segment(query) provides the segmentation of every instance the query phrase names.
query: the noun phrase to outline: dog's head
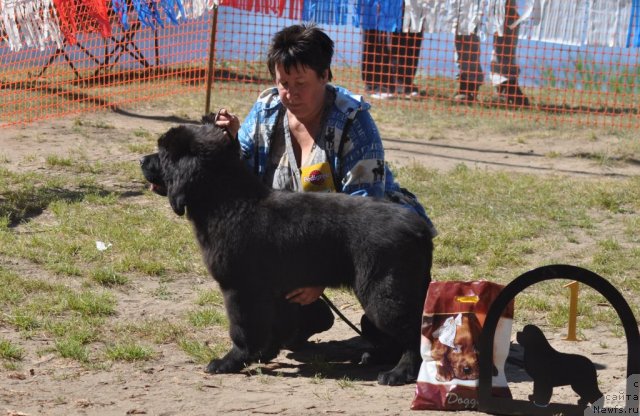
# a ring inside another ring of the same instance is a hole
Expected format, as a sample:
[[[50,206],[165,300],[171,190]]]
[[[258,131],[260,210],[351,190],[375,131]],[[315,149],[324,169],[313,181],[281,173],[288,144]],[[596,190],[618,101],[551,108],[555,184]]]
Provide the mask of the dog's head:
[[[240,149],[239,143],[236,138],[231,138],[224,130],[212,124],[206,124],[201,126],[191,125],[183,125],[171,128],[158,139],[158,153],[143,156],[140,160],[141,168],[145,179],[151,183],[151,189],[159,195],[168,196],[172,208],[177,215],[183,215],[188,201],[192,192],[206,190],[206,186],[194,186],[195,184],[206,180],[206,173],[223,168],[230,161],[239,159]]]
[[[529,324],[530,325],[525,325],[522,331],[517,332],[516,339],[519,344],[525,348],[540,348],[549,344],[546,338],[543,333],[537,326]]]
[[[459,320],[454,317],[450,317],[451,320],[447,320],[444,325],[448,325],[451,327],[446,340],[443,342],[438,338],[444,333],[441,331],[434,332],[434,338],[432,345],[431,354],[434,360],[439,361],[437,378],[441,381],[449,381],[454,378],[462,380],[471,380],[478,379],[479,375],[478,354],[476,344],[479,340],[482,328],[475,314],[469,313],[461,314]]]

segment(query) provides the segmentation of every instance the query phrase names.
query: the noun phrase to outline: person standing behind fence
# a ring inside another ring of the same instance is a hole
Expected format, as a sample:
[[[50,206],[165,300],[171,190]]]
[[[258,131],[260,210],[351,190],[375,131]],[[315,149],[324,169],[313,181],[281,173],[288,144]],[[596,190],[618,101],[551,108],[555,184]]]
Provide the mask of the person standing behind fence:
[[[387,99],[395,96],[414,97],[419,95],[419,89],[413,83],[419,60],[423,36],[421,31],[417,32],[403,32],[402,27],[402,17],[404,6],[404,0],[392,0],[388,1],[374,0],[358,0],[356,6],[361,24],[363,34],[362,43],[361,75],[367,91],[372,99]]]
[[[477,7],[470,7],[469,0],[458,0],[456,9],[450,10],[458,15],[454,22],[453,29],[455,36],[456,63],[459,70],[458,78],[459,84],[459,89],[453,100],[460,102],[472,103],[476,100],[478,91],[484,80],[484,76],[480,62],[480,41],[478,33],[482,12],[482,0],[473,2]],[[491,84],[495,86],[500,99],[508,104],[523,107],[530,107],[530,101],[524,94],[519,86],[518,81],[520,70],[516,59],[519,22],[516,0],[505,0],[504,17],[504,22],[493,35],[493,49],[491,59]],[[477,11],[474,16],[469,16],[469,11]],[[500,16],[499,10],[495,15]]]

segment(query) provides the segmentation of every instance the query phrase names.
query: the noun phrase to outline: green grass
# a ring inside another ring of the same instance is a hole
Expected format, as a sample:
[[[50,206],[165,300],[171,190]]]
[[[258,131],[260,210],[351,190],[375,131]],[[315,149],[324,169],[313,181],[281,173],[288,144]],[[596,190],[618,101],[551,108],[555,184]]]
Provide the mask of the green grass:
[[[127,361],[131,362],[136,361],[144,361],[152,359],[155,354],[151,348],[139,344],[132,341],[124,341],[126,342],[117,343],[108,347],[105,352],[107,357],[112,360],[121,361]]]
[[[0,359],[7,360],[16,360],[18,361],[23,359],[24,353],[23,349],[13,343],[9,341],[0,339]]]
[[[202,328],[212,326],[221,326],[225,327],[229,325],[226,316],[224,312],[218,309],[212,308],[205,308],[189,312],[187,315],[187,318],[190,324],[197,328]]]
[[[99,284],[103,286],[113,286],[124,285],[128,283],[128,279],[125,275],[120,274],[109,268],[102,268],[102,269],[93,270],[91,278]]]
[[[183,338],[188,331],[184,322],[173,321],[166,319],[147,319],[140,322],[128,322],[115,328],[114,331],[120,334],[125,334],[133,338],[147,340],[156,344],[161,344],[174,343]]]
[[[49,155],[48,157],[47,155],[46,162],[47,166],[52,167],[68,167],[72,166],[73,162],[71,158],[60,157],[60,156]]]
[[[0,234],[0,244],[7,247],[6,254],[19,256],[40,264],[46,269],[57,273],[84,274],[91,275],[98,280],[111,280],[116,284],[123,284],[125,279],[118,275],[125,272],[137,272],[159,276],[168,272],[190,272],[203,270],[195,260],[198,252],[189,227],[184,221],[167,219],[167,212],[153,208],[140,209],[129,204],[121,204],[115,194],[106,192],[102,194],[80,192],[73,198],[35,198],[40,200],[37,204],[42,209],[46,208],[55,216],[55,224],[48,226],[46,230],[40,230],[37,224],[29,222],[24,228],[33,233],[27,237],[8,232]],[[96,241],[104,241],[113,245],[102,253],[96,249]],[[16,212],[25,212],[21,207]],[[15,217],[25,215],[16,213]],[[10,218],[15,216],[10,212]],[[105,269],[104,264],[110,265]]]
[[[228,345],[224,342],[220,342],[212,344],[208,343],[204,343],[191,338],[182,338],[178,343],[179,348],[197,363],[202,364],[208,364],[212,359],[216,359],[222,357]]]
[[[222,295],[219,290],[208,290],[199,292],[196,302],[198,305],[203,306],[207,305],[220,306],[223,304],[223,299]]]
[[[56,341],[55,346],[55,350],[61,357],[75,360],[82,363],[85,363],[89,361],[89,352],[85,345],[81,341],[75,338],[72,337],[68,338],[64,338]]]
[[[133,126],[117,131],[129,139],[121,145],[129,157],[93,162],[85,155],[46,158],[43,169],[11,171],[0,165],[0,259],[11,259],[0,263],[0,325],[12,332],[11,341],[0,339],[0,361],[23,361],[34,349],[25,345],[44,339],[49,352],[97,369],[113,361],[130,362],[161,359],[160,348],[172,348],[200,365],[222,355],[229,346],[227,321],[220,292],[207,273],[188,220],[174,215],[166,200],[147,191],[136,158],[154,150],[156,137],[143,127]],[[604,276],[620,290],[638,315],[640,248],[640,178],[616,178],[587,179],[484,171],[461,165],[447,173],[415,165],[394,169],[400,183],[420,197],[440,233],[435,242],[433,277],[437,280],[469,280],[486,279],[505,284],[530,269],[547,264],[566,263],[582,266]],[[452,125],[471,138],[495,133],[523,143],[535,136],[558,140],[577,136],[586,143],[605,135],[615,137],[620,144],[605,154],[583,155],[604,165],[636,156],[640,150],[635,132],[551,127],[542,129],[533,121],[497,117],[459,116],[441,112],[406,111],[378,106],[372,110],[384,137],[429,140],[445,137]],[[569,293],[561,280],[534,285],[516,298],[516,326],[530,321],[562,330],[567,326]],[[580,287],[578,326],[581,331],[603,325],[619,338],[619,322],[612,308],[594,290]],[[243,117],[256,94],[245,91],[231,97],[214,96],[213,110],[223,101]],[[111,123],[78,119],[70,129],[81,137],[88,137],[96,130],[113,131]],[[168,101],[183,117],[198,114],[200,102],[189,95]],[[330,370],[321,359],[311,365],[320,377]],[[331,291],[331,295],[357,303],[347,291]],[[96,248],[97,240],[111,245],[103,252]],[[353,387],[353,380],[339,380],[341,388]],[[131,303],[140,309],[126,308]]]
[[[338,386],[342,389],[354,388],[356,386],[355,384],[355,380],[353,380],[347,377],[348,376],[343,376],[343,377],[337,380],[337,382]]]
[[[567,263],[587,268],[610,280],[623,294],[637,314],[640,309],[635,300],[640,287],[635,271],[640,263],[640,250],[635,246],[640,224],[635,218],[640,207],[637,197],[640,193],[639,179],[588,181],[558,177],[500,173],[472,170],[461,165],[450,173],[444,174],[417,166],[401,169],[398,173],[399,181],[419,195],[433,218],[440,233],[436,241],[434,277],[439,280],[465,280],[488,279],[505,284],[527,270],[544,264]],[[565,327],[567,322],[568,291],[558,286],[542,284],[535,292],[518,297],[516,311],[521,308],[537,317],[545,324],[555,327]],[[580,292],[579,326],[589,328],[602,321],[605,325],[614,326],[618,319],[609,312],[592,313],[596,301]],[[573,236],[577,232],[586,235],[594,244],[581,248]],[[558,250],[567,247],[572,249],[572,256],[554,255]],[[603,224],[623,224],[622,231],[616,232]]]

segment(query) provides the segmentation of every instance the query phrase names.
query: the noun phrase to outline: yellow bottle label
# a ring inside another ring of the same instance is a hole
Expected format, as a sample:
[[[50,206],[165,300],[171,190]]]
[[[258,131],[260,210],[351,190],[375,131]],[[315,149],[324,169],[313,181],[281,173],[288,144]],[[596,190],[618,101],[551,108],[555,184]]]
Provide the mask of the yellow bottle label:
[[[335,187],[330,166],[328,161],[301,168],[301,176],[302,188],[304,192],[335,192]]]

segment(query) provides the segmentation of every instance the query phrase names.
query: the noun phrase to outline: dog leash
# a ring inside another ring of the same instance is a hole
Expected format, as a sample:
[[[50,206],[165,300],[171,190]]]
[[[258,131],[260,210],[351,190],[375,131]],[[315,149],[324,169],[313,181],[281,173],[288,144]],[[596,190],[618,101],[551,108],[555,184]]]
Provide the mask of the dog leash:
[[[321,296],[322,298],[335,313],[348,325],[355,331],[358,335],[363,336],[363,335],[360,329],[358,328],[347,318],[341,312],[329,299],[324,293]]]

